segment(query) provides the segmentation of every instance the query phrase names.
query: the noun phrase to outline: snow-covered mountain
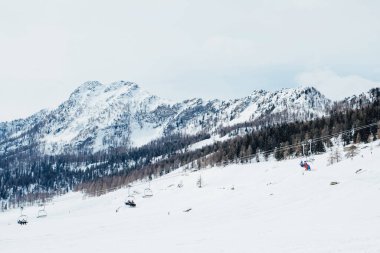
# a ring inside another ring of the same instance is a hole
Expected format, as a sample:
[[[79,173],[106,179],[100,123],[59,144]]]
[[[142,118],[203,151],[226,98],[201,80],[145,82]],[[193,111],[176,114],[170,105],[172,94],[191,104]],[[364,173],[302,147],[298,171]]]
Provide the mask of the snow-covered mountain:
[[[368,91],[369,92],[358,94],[360,95],[354,95],[350,96],[339,102],[338,101],[338,106],[339,106],[350,109],[357,109],[363,106],[369,105],[380,98],[380,88],[373,88]]]
[[[57,108],[50,111],[44,110],[37,113],[28,118],[9,122],[0,123],[0,154],[19,152],[32,148],[44,154],[55,154],[85,152],[94,152],[112,147],[138,147],[158,138],[176,133],[193,134],[201,132],[215,133],[220,127],[231,126],[240,123],[264,119],[271,123],[301,120],[308,120],[326,115],[332,106],[332,101],[328,99],[313,87],[303,87],[292,89],[283,89],[275,92],[271,92],[262,90],[256,91],[244,98],[225,101],[221,100],[215,100],[191,99],[176,103],[157,97],[142,89],[135,83],[122,81],[106,84],[95,81],[91,81],[83,84],[72,93],[69,98]]]

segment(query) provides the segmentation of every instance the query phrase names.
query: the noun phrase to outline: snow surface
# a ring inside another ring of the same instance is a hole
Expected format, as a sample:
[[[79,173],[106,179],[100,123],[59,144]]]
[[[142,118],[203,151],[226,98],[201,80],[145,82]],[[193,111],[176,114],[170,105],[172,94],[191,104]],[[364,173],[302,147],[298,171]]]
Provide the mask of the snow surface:
[[[200,149],[209,145],[212,145],[213,143],[226,141],[227,140],[231,138],[232,137],[226,136],[228,135],[221,137],[218,135],[212,135],[210,138],[197,142],[193,144],[189,145],[187,149],[190,151],[194,151],[198,149]]]
[[[0,251],[8,253],[19,252],[154,252],[293,252],[380,252],[380,152],[380,148],[377,142],[371,155],[370,148],[362,149],[360,155],[331,166],[326,166],[328,154],[317,156],[310,172],[305,172],[299,165],[299,159],[277,162],[273,161],[213,168],[194,172],[186,172],[179,170],[152,181],[150,186],[155,195],[151,198],[142,198],[143,191],[149,184],[137,182],[130,192],[136,191],[141,193],[135,196],[137,207],[133,209],[123,207],[123,202],[127,196],[127,189],[122,189],[97,198],[85,198],[81,193],[73,193],[57,198],[46,206],[48,217],[41,219],[36,218],[38,207],[26,207],[24,211],[29,217],[29,225],[21,226],[16,223],[20,210],[11,210],[0,214]],[[204,188],[197,188],[196,182],[201,174],[204,184]],[[182,188],[177,187],[177,183],[184,183]],[[336,185],[329,185],[335,181],[340,183]],[[190,212],[183,212],[191,208]]]

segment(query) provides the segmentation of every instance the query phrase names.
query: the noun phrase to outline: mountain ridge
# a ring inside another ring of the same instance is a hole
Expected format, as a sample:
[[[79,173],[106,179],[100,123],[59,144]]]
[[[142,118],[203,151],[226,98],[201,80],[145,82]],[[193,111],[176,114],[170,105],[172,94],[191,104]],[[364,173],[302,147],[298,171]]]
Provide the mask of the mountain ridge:
[[[326,116],[334,103],[313,87],[284,88],[273,92],[262,90],[255,90],[248,96],[238,99],[222,100],[218,99],[210,100],[195,98],[177,102],[170,101],[151,94],[133,82],[119,81],[108,84],[103,84],[97,81],[89,81],[84,83],[72,92],[68,99],[52,110],[43,110],[27,118],[13,121],[0,123],[0,154],[5,154],[10,151],[14,152],[19,149],[27,149],[32,146],[42,154],[59,154],[83,152],[90,153],[117,147],[139,147],[161,137],[177,134],[185,134],[190,135],[202,132],[214,134],[222,127],[264,119],[270,124],[306,120],[311,120],[318,117]],[[354,101],[364,95],[354,96],[349,101]]]

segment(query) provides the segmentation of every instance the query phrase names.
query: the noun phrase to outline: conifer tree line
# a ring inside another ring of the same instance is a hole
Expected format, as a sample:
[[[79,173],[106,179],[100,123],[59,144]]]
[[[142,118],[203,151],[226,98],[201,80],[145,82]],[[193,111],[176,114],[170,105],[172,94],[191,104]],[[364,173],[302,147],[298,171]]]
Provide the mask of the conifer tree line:
[[[138,148],[130,148],[120,147],[93,154],[73,154],[53,156],[42,156],[27,150],[21,155],[9,155],[0,158],[0,200],[2,209],[18,206],[27,202],[31,203],[73,190],[78,191],[83,191],[91,195],[96,195],[125,186],[131,182],[141,179],[148,180],[165,174],[182,166],[191,169],[198,169],[210,166],[220,165],[227,161],[247,162],[246,157],[254,157],[255,163],[267,159],[271,155],[280,160],[302,155],[302,142],[320,137],[339,133],[345,130],[379,121],[380,115],[379,95],[372,103],[359,106],[355,110],[336,105],[329,115],[312,121],[270,124],[271,119],[246,123],[233,127],[220,129],[220,135],[228,134],[230,138],[222,142],[217,142],[196,150],[192,150],[188,148],[191,144],[210,138],[210,134],[206,133],[190,136],[179,134],[165,137]],[[379,138],[380,126],[376,125],[372,127],[364,129],[342,136],[343,144],[347,145],[353,142],[365,142]],[[312,142],[312,151],[317,154],[325,152],[327,148],[334,144],[327,140]],[[273,154],[265,151],[274,150]],[[289,146],[293,148],[281,149]]]

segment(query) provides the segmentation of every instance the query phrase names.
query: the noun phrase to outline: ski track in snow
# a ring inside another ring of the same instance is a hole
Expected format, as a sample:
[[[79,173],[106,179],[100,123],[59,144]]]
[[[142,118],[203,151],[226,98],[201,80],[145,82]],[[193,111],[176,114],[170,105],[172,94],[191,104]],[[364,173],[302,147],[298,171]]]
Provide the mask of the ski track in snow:
[[[375,145],[372,156],[369,148],[361,150],[360,156],[326,167],[328,154],[317,156],[315,162],[311,163],[313,171],[305,173],[299,165],[299,159],[277,162],[273,161],[241,165],[232,165],[207,169],[195,172],[185,172],[178,170],[151,182],[151,188],[155,195],[151,198],[142,198],[142,194],[148,184],[136,186],[130,190],[141,192],[136,197],[137,207],[133,209],[124,207],[123,203],[127,196],[127,189],[123,189],[95,198],[85,198],[79,193],[72,193],[56,198],[45,206],[49,216],[40,220],[36,218],[38,207],[26,207],[23,213],[29,216],[29,225],[21,226],[16,223],[20,210],[11,210],[0,214],[0,252],[5,253],[28,252],[170,252],[333,252],[380,252],[380,147]],[[195,186],[200,174],[205,184],[202,189]],[[180,188],[176,187],[181,180],[184,186]],[[339,185],[330,185],[335,180]],[[361,168],[361,173],[354,173]]]

